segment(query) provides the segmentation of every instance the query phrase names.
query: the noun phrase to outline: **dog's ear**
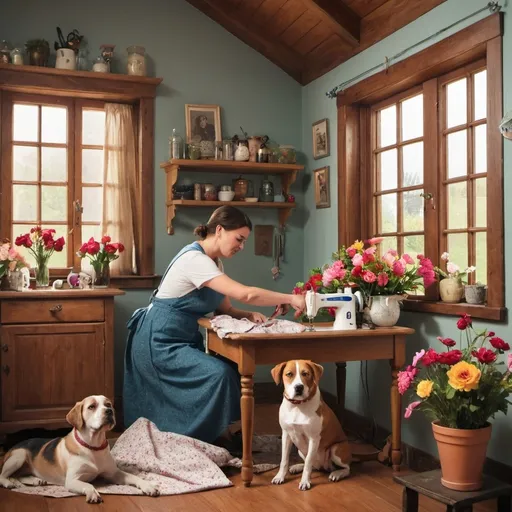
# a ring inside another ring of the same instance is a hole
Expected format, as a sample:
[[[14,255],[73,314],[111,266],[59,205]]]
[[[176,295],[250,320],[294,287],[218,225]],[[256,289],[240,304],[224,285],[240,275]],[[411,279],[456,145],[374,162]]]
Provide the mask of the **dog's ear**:
[[[322,366],[318,364],[308,360],[308,364],[311,366],[316,384],[318,384],[323,374],[324,370]]]
[[[274,367],[271,371],[271,374],[277,386],[281,383],[282,379],[282,375],[285,365],[286,367],[287,362],[282,362]]]
[[[83,427],[84,423],[82,413],[83,400],[79,402],[76,402],[75,406],[70,410],[66,416],[66,421],[70,424],[78,430],[79,430]]]

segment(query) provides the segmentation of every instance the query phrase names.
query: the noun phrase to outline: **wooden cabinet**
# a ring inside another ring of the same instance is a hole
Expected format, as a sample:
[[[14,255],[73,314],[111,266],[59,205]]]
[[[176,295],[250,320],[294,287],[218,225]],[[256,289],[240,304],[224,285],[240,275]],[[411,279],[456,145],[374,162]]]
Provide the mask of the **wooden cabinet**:
[[[167,231],[169,235],[174,234],[173,221],[177,209],[195,207],[216,207],[226,204],[238,207],[267,208],[277,209],[279,213],[279,225],[284,226],[292,210],[296,207],[295,203],[229,201],[230,202],[216,201],[180,200],[173,199],[173,188],[178,178],[178,174],[185,172],[191,172],[230,173],[235,177],[242,174],[247,175],[273,175],[280,176],[281,182],[281,188],[284,194],[288,194],[290,187],[296,179],[297,172],[304,170],[304,166],[293,164],[262,163],[212,160],[192,160],[172,159],[159,165],[165,170],[167,178],[166,188],[167,192],[166,202],[167,214]]]
[[[69,290],[13,292],[0,292],[0,433],[6,433],[28,428],[59,428],[67,426],[65,416],[75,403],[88,395],[99,394],[114,398],[114,338],[113,327],[114,297],[125,293],[115,289]]]

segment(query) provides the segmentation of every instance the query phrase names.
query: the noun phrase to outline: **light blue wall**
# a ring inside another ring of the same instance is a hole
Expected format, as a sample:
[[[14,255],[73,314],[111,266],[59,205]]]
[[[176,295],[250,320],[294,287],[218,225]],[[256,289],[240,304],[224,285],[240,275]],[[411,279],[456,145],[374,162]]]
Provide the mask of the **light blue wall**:
[[[19,2],[3,2],[0,20],[0,38],[22,47],[26,39],[42,37],[48,40],[52,49],[57,36],[55,27],[60,25],[65,35],[75,28],[85,35],[91,48],[90,59],[96,58],[101,43],[116,44],[116,61],[112,71],[124,73],[126,48],[133,44],[144,45],[149,57],[149,75],[163,77],[156,102],[155,139],[155,196],[154,200],[156,271],[162,274],[167,264],[182,246],[193,240],[192,230],[195,226],[206,221],[210,213],[208,209],[179,211],[176,220],[176,235],[168,236],[166,232],[165,177],[158,164],[168,158],[168,138],[174,128],[185,134],[185,103],[221,105],[222,133],[230,136],[240,132],[240,124],[248,134],[266,134],[279,143],[301,147],[301,86],[280,69],[183,0],[123,0],[74,2],[23,0]],[[274,282],[271,276],[272,258],[254,255],[254,237],[250,238],[243,253],[225,263],[225,268],[231,277],[244,283],[289,292],[303,267],[302,251],[303,247],[301,211],[296,211],[291,215],[286,244],[287,259],[282,266],[282,278]],[[150,291],[131,291],[116,301],[116,393],[120,392],[124,346],[126,335],[125,325],[134,309],[147,304]],[[254,224],[277,224],[277,211],[252,208],[248,212]],[[302,202],[300,178],[292,189],[298,203]],[[270,380],[269,372],[267,367],[257,370],[262,379]],[[208,181],[209,176],[201,176],[202,181]],[[272,178],[277,188],[279,181]],[[196,180],[200,176],[188,175]]]
[[[302,115],[303,149],[308,156],[307,169],[309,175],[313,169],[325,165],[331,165],[331,209],[315,210],[311,183],[306,187],[305,194],[306,207],[304,235],[304,270],[329,261],[336,244],[338,223],[337,218],[337,118],[336,101],[327,98],[324,92],[384,61],[386,56],[391,56],[484,6],[483,0],[449,0],[422,17],[303,88],[302,93]],[[359,378],[360,363],[349,363],[347,381],[347,408],[366,415],[373,414],[379,424],[390,426],[389,397],[390,372],[387,362],[369,363],[369,384],[372,407],[367,406]],[[416,351],[431,346],[439,349],[436,336],[441,335],[458,339],[458,332],[455,326],[456,317],[403,313],[399,323],[416,329],[416,334],[408,338],[407,357],[409,361]],[[512,444],[508,442],[512,434],[512,410],[509,417],[500,414],[494,423],[494,431],[488,454],[491,458],[509,464],[512,459]],[[436,453],[430,426],[424,417],[419,412],[409,420],[403,420],[403,441],[432,453]],[[311,126],[313,122],[326,117],[330,120],[331,156],[318,161],[312,159]],[[512,110],[512,65],[510,57],[512,50],[511,22],[509,13],[505,18],[504,57],[504,111]],[[505,198],[512,190],[512,182],[507,171],[512,164],[512,143],[505,141],[504,167],[505,171]],[[491,327],[506,340],[512,341],[511,330],[507,324],[496,324]],[[506,272],[507,305],[511,305],[512,273]],[[512,243],[511,226],[507,223],[505,229],[506,233],[505,250],[508,255]],[[488,11],[443,35],[445,37],[487,15]],[[325,383],[334,393],[335,389],[334,373],[331,368]],[[505,202],[505,219],[510,219],[512,208],[510,201]],[[489,324],[477,322],[475,326],[482,327]],[[422,50],[426,45],[415,50]],[[439,38],[427,44],[436,42]]]

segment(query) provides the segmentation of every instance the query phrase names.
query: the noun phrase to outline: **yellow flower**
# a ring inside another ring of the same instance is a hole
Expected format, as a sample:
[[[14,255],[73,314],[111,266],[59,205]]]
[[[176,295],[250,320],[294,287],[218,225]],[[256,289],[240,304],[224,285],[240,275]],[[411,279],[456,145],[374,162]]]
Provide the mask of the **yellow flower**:
[[[481,371],[474,365],[461,360],[460,362],[454,365],[447,373],[449,380],[449,385],[457,390],[468,391],[475,389],[478,387],[481,375]]]
[[[364,247],[364,242],[357,240],[351,245],[350,249],[351,247],[357,251],[362,251]]]
[[[430,380],[423,380],[418,384],[416,392],[418,396],[422,398],[426,398],[429,397],[432,391],[434,382]]]

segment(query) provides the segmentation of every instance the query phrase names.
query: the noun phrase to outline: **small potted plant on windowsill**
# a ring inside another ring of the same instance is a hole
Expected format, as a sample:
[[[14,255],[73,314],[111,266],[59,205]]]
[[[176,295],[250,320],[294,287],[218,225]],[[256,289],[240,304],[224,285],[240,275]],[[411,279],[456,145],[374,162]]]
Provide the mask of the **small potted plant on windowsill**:
[[[448,252],[444,252],[441,256],[441,260],[446,261],[446,272],[439,267],[435,267],[434,270],[439,279],[439,290],[441,299],[443,302],[454,303],[459,303],[462,299],[464,295],[464,284],[468,274],[476,270],[475,266],[468,267],[463,272],[458,265],[450,261]]]
[[[29,57],[29,63],[30,65],[46,67],[48,65],[48,61],[50,52],[49,42],[44,39],[33,39],[26,42],[25,45],[26,51]]]
[[[486,300],[487,286],[479,282],[471,285],[465,285],[464,289],[465,295],[465,299],[468,304],[484,304]]]

